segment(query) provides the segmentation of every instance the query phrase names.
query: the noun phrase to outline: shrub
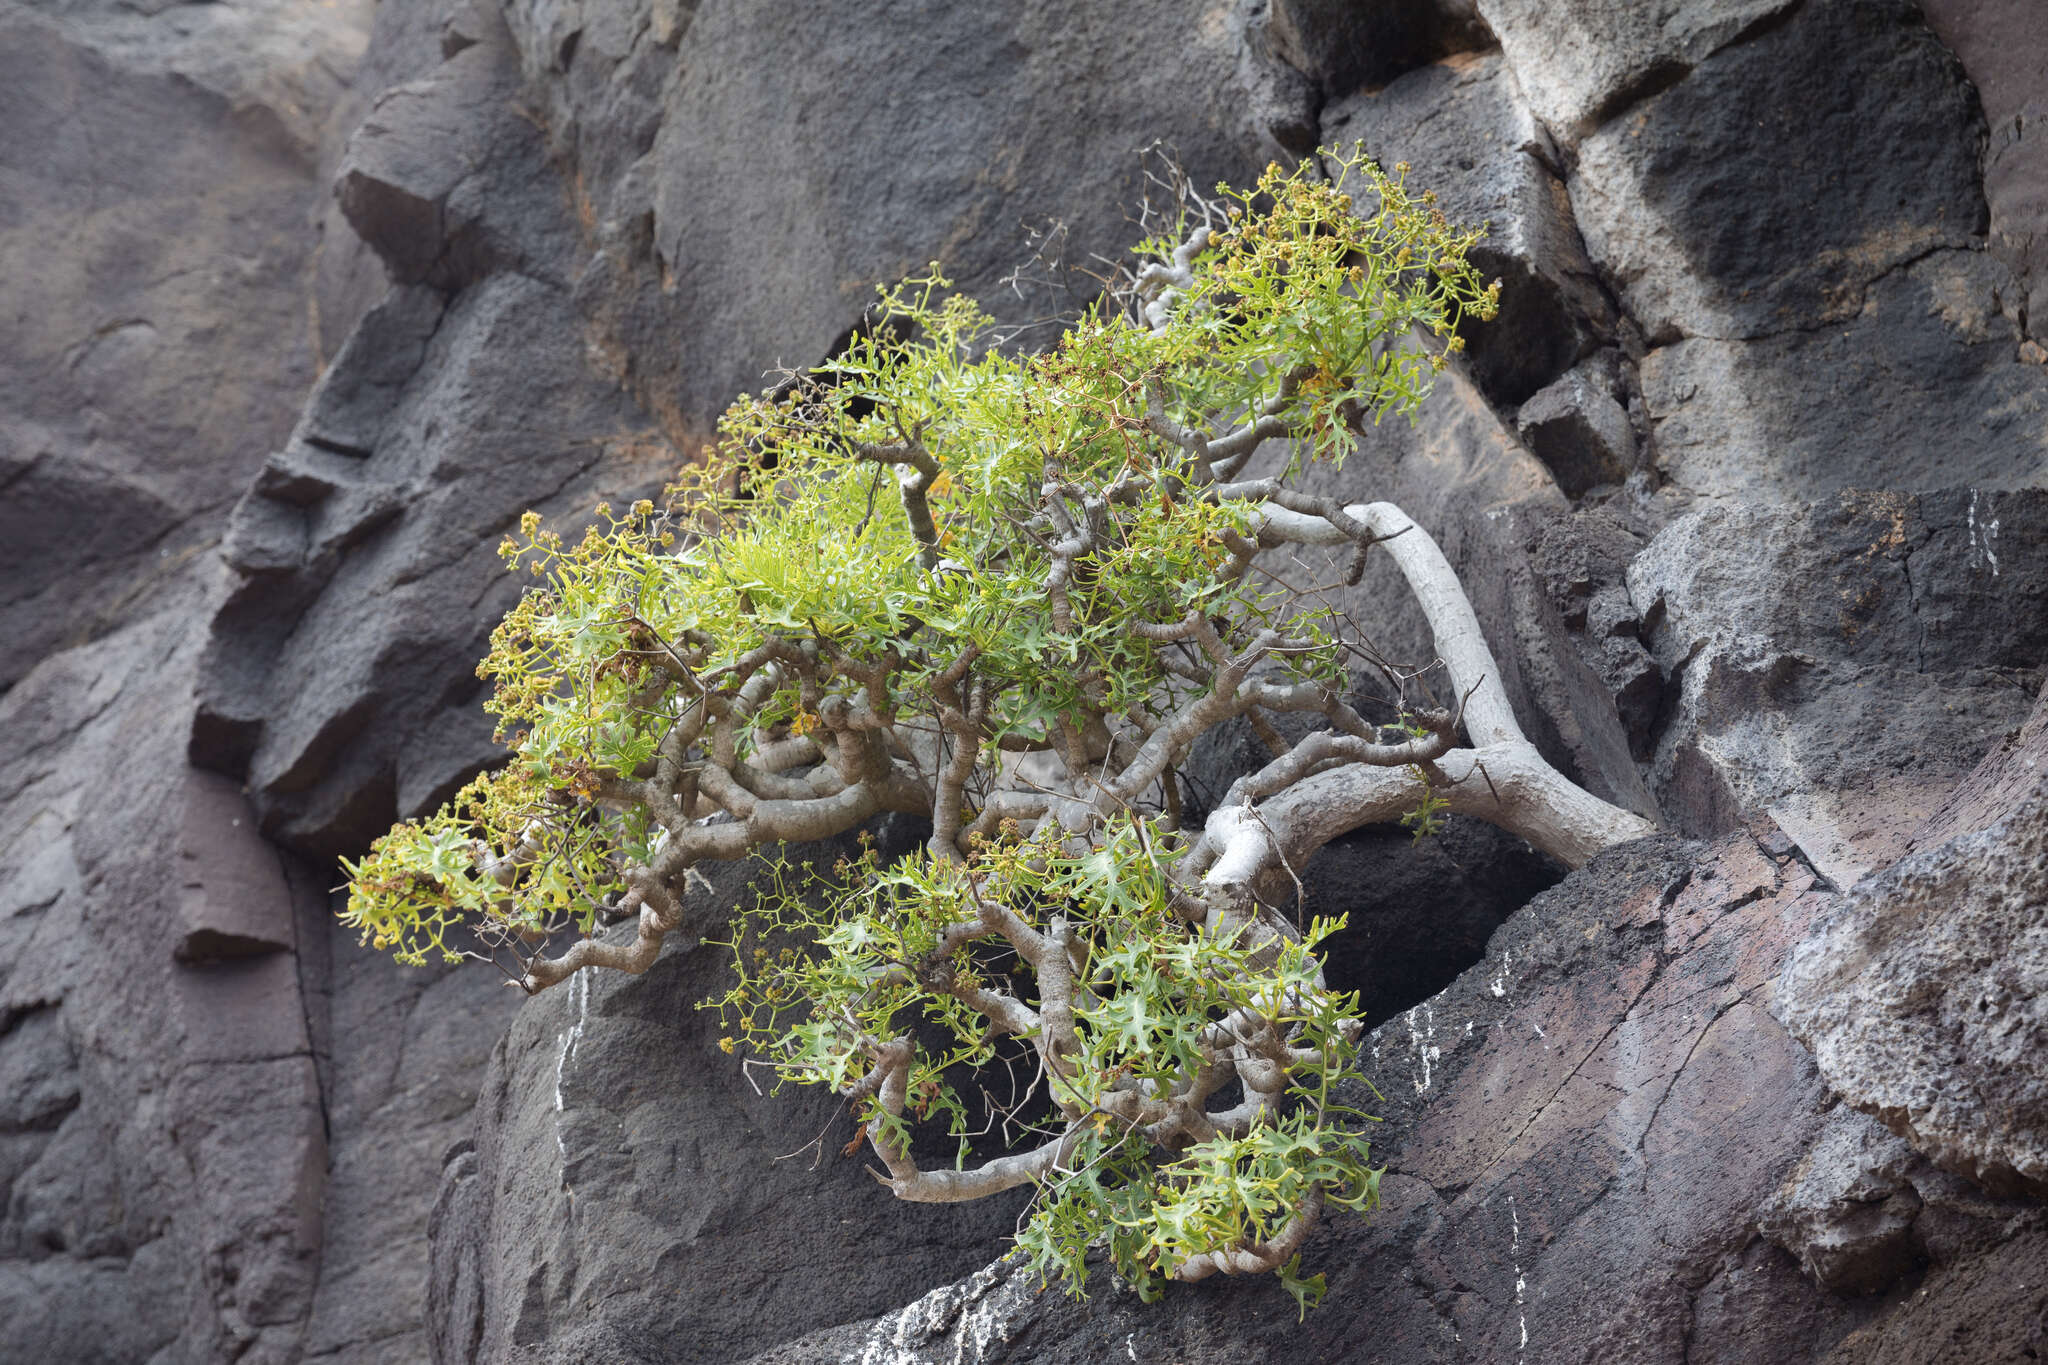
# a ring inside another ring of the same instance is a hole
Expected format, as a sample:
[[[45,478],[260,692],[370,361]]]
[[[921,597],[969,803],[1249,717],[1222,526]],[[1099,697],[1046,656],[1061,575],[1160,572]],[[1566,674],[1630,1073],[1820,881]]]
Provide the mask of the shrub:
[[[1495,300],[1465,259],[1474,238],[1367,160],[1336,158],[1336,179],[1272,169],[1251,192],[1188,202],[1173,232],[1138,248],[1146,264],[1039,355],[992,346],[989,319],[936,271],[889,289],[846,352],[796,384],[734,403],[717,446],[666,495],[600,520],[573,545],[528,517],[503,554],[540,580],[497,629],[481,669],[513,758],[430,819],[397,827],[353,867],[346,921],[403,959],[496,955],[529,992],[594,966],[641,972],[681,925],[694,867],[847,832],[888,811],[929,819],[925,848],[893,863],[866,853],[800,887],[794,874],[725,923],[692,923],[732,955],[725,1047],[793,1084],[820,1084],[850,1098],[889,1188],[904,1199],[953,1202],[1030,1183],[1038,1196],[1020,1248],[1078,1291],[1092,1247],[1149,1296],[1167,1280],[1275,1270],[1306,1304],[1322,1283],[1298,1273],[1298,1250],[1325,1205],[1369,1209],[1377,1192],[1360,1104],[1356,1000],[1326,987],[1313,949],[1338,923],[1301,924],[1288,885],[1316,846],[1357,825],[1406,815],[1422,830],[1448,810],[1484,815],[1572,863],[1646,828],[1551,771],[1518,731],[1468,604],[1433,541],[1388,503],[1344,506],[1293,486],[1307,462],[1340,465],[1363,425],[1414,412],[1468,320],[1490,317]],[[1259,561],[1262,547],[1349,544],[1353,582],[1376,544],[1399,563],[1435,628],[1448,706],[1410,705],[1382,728],[1345,700],[1360,648],[1318,593],[1297,591]],[[1232,787],[1199,829],[1183,829],[1179,767],[1203,733],[1238,716],[1248,719],[1275,756]],[[966,1083],[994,1064],[1009,1037],[1036,1077],[998,1108],[1011,1151],[973,1162]],[[960,1139],[959,1161],[933,1170],[914,1159],[911,1128],[928,1123]],[[1270,718],[1292,711],[1325,725],[1290,745]],[[1269,475],[1248,473],[1261,445],[1286,439],[1292,452]],[[630,939],[602,930],[607,910],[635,920]]]

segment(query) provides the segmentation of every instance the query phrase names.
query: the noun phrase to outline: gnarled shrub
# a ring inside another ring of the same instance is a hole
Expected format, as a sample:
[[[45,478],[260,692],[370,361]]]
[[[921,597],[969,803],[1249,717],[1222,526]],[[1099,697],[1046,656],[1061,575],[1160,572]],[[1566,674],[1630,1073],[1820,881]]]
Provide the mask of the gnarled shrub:
[[[1486,816],[1572,863],[1646,827],[1564,781],[1521,736],[1460,586],[1429,537],[1389,504],[1341,505],[1292,486],[1305,461],[1341,463],[1363,425],[1414,410],[1469,317],[1490,317],[1494,299],[1464,258],[1473,238],[1369,162],[1337,158],[1338,179],[1272,170],[1251,193],[1191,203],[1173,234],[1138,249],[1147,263],[1040,355],[991,347],[987,317],[934,273],[884,292],[868,328],[828,368],[729,410],[721,444],[656,507],[643,502],[568,544],[530,517],[504,553],[538,582],[499,627],[481,668],[514,758],[430,819],[397,827],[354,867],[347,921],[405,960],[470,953],[453,932],[475,933],[529,992],[591,967],[643,971],[686,916],[693,867],[848,831],[887,811],[928,818],[932,834],[916,857],[850,860],[804,894],[789,885],[727,923],[691,923],[733,953],[727,1048],[789,1081],[848,1095],[889,1188],[907,1200],[959,1201],[1030,1183],[1039,1193],[1021,1248],[1078,1290],[1093,1246],[1148,1294],[1166,1279],[1276,1269],[1306,1303],[1321,1285],[1296,1273],[1297,1251],[1325,1205],[1370,1208],[1377,1189],[1359,1109],[1356,1001],[1326,989],[1313,949],[1334,925],[1298,923],[1292,873],[1326,840],[1366,822],[1452,810]],[[1410,705],[1378,726],[1348,704],[1350,669],[1375,659],[1323,602],[1262,563],[1262,548],[1315,543],[1393,554],[1436,629],[1444,704],[1426,705],[1412,674],[1397,679]],[[1200,829],[1182,829],[1178,768],[1203,732],[1240,716],[1273,747],[1272,762],[1235,783]],[[929,1169],[913,1158],[912,1124],[945,1124],[960,1142],[958,1162]],[[965,1091],[999,1056],[1017,1081],[987,1107]],[[976,1162],[966,1140],[975,1123],[999,1123],[1011,1150]],[[1290,745],[1270,719],[1290,711],[1324,724]],[[1253,452],[1282,440],[1292,454],[1253,478]],[[629,936],[600,928],[606,910],[634,920]]]

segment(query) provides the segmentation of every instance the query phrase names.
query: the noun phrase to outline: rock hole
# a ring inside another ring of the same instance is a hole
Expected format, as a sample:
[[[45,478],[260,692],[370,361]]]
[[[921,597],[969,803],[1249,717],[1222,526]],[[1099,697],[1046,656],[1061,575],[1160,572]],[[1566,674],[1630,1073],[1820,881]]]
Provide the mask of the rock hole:
[[[1489,823],[1453,815],[1439,834],[1417,841],[1399,825],[1369,826],[1330,843],[1303,868],[1304,917],[1345,915],[1348,925],[1324,943],[1325,978],[1333,989],[1359,992],[1361,1014],[1369,1028],[1435,995],[1483,957],[1491,934],[1511,913],[1565,876],[1564,866]]]
[[[1348,926],[1327,940],[1321,951],[1328,985],[1338,991],[1358,991],[1360,1013],[1369,1028],[1437,994],[1482,957],[1492,933],[1514,911],[1562,879],[1568,869],[1519,839],[1483,821],[1453,814],[1438,834],[1419,840],[1398,824],[1367,826],[1330,842],[1299,869],[1303,893],[1297,916],[1292,887],[1282,881],[1280,909],[1306,926],[1312,918],[1344,916]],[[1237,775],[1262,767],[1269,755],[1241,719],[1203,736],[1182,771],[1186,827],[1197,828]],[[1350,699],[1363,715],[1379,718],[1388,708],[1363,689]],[[1292,742],[1307,728],[1302,717],[1282,715],[1275,725]]]

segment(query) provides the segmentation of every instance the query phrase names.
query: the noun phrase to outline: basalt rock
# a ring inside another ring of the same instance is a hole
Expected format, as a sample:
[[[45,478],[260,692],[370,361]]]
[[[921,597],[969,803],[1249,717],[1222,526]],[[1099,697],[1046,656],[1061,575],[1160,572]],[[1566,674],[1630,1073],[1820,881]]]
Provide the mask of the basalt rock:
[[[1336,147],[1358,144],[1385,166],[1409,165],[1412,185],[1430,191],[1454,222],[1487,228],[1470,257],[1476,268],[1502,282],[1499,316],[1467,331],[1474,376],[1492,401],[1508,407],[1521,403],[1614,333],[1618,315],[1580,241],[1552,138],[1525,102],[1516,69],[1497,51],[1462,54],[1409,72],[1382,88],[1357,93],[1323,110],[1323,140]]]
[[[1813,1051],[1830,1084],[1847,1102],[1879,1118],[1937,1164],[1995,1192],[2048,1194],[2048,1072],[2041,1066],[2048,1028],[2048,862],[2048,691],[2031,719],[1968,785],[2001,786],[1991,774],[2031,775],[1993,823],[1917,849],[1887,870],[1862,882],[1789,963],[1778,997],[1779,1016]]]
[[[110,630],[184,561],[203,553],[225,508],[285,431],[317,365],[295,286],[313,247],[305,230],[318,113],[335,99],[367,23],[346,4],[316,24],[278,4],[194,21],[210,41],[119,9],[0,7],[0,124],[9,130],[0,158],[0,272],[9,282],[0,353],[0,633],[0,688],[16,683],[42,657]]]
[[[2047,646],[2048,562],[2048,494],[1953,491],[1927,494],[1853,492],[1808,506],[1708,504],[1673,521],[1628,565],[1627,594],[1644,621],[1639,633],[1667,675],[1668,704],[1652,771],[1663,806],[1697,830],[1724,828],[1747,811],[1771,808],[1843,887],[1897,856],[1911,830],[1989,745],[2024,717]]]
[[[1933,34],[1888,0],[1801,6],[1706,58],[1680,80],[1603,123],[1578,145],[1570,196],[1589,251],[1619,287],[1620,299],[1650,349],[1640,360],[1642,394],[1661,470],[1677,486],[1705,496],[1813,497],[1847,487],[1918,489],[1945,487],[2013,488],[2039,484],[2048,468],[2048,369],[2024,361],[2010,272],[1984,251],[1985,207],[1976,154],[1984,133],[1970,85]],[[1817,88],[1809,75],[1822,67],[1834,74]]]
[[[726,988],[728,949],[709,944],[669,950],[644,977],[580,975],[522,1011],[493,1054],[480,1097],[474,1143],[449,1150],[435,1207],[432,1293],[438,1361],[448,1364],[673,1359],[682,1341],[695,1362],[740,1360],[775,1339],[866,1316],[903,1301],[906,1289],[952,1280],[998,1253],[1027,1192],[964,1206],[900,1204],[844,1148],[856,1134],[842,1104],[816,1090],[772,1095],[776,1077],[765,1067],[744,1068],[720,1049],[721,1018],[697,1004]],[[759,866],[718,871],[709,904],[735,904],[767,870]],[[844,856],[853,842],[787,850],[795,865]]]

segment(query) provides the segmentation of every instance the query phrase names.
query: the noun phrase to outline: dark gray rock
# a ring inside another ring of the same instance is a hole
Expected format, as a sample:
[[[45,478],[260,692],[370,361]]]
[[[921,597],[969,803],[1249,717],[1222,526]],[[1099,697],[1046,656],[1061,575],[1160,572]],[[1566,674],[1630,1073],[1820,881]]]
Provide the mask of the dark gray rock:
[[[586,973],[530,1002],[497,1047],[479,1100],[474,1148],[451,1151],[435,1211],[432,1283],[437,1361],[482,1362],[672,1359],[678,1341],[703,1365],[746,1358],[778,1339],[877,1313],[988,1260],[1012,1228],[1024,1193],[965,1206],[901,1205],[840,1149],[854,1134],[841,1104],[814,1091],[765,1096],[772,1078],[719,1051],[719,1017],[694,1007],[729,980],[725,949],[677,943],[641,978]],[[764,868],[719,868],[707,903],[732,905]],[[849,842],[789,851],[798,859],[839,857]]]
[[[825,0],[803,0],[768,25],[741,6],[514,4],[508,13],[525,72],[545,93],[551,139],[580,177],[575,199],[596,231],[598,250],[577,287],[611,365],[685,449],[702,440],[736,392],[761,388],[765,371],[824,360],[859,321],[876,283],[897,280],[938,260],[963,289],[1009,311],[1035,317],[1040,304],[1017,302],[1002,282],[1032,251],[1026,225],[1061,224],[1069,265],[1120,256],[1136,236],[1125,214],[1141,193],[1139,151],[1164,137],[1198,188],[1250,181],[1266,156],[1269,113],[1247,97],[1242,13],[1222,5],[1200,14],[1175,3],[1010,6],[995,12],[898,0],[851,9]]]
[[[1634,512],[1631,499],[1615,499],[1602,504],[1583,507],[1569,515],[1536,520],[1525,543],[1529,560],[1549,601],[1583,661],[1611,697],[1631,756],[1640,763],[1649,758],[1653,731],[1663,696],[1663,674],[1640,639],[1644,622],[1628,592],[1624,574],[1649,537],[1647,520]]]
[[[1466,332],[1474,377],[1491,401],[1509,408],[1523,402],[1615,331],[1616,313],[1588,258],[1562,184],[1551,139],[1524,101],[1516,72],[1498,52],[1459,56],[1412,71],[1382,89],[1360,92],[1324,110],[1323,141],[1337,147],[1358,143],[1385,167],[1409,164],[1411,185],[1434,191],[1445,214],[1456,224],[1488,230],[1469,258],[1485,276],[1502,280],[1499,316]]]
[[[1922,1163],[1909,1145],[1867,1115],[1843,1107],[1836,1110],[1801,1164],[1763,1212],[1758,1225],[1766,1237],[1799,1260],[1802,1270],[1825,1289],[1840,1294],[1872,1293],[1887,1290],[1909,1272],[1921,1253],[1913,1235],[1913,1223],[1925,1205],[1907,1177]]]
[[[0,769],[0,1103],[0,1320],[23,1357],[40,1361],[181,1360],[408,1362],[422,1359],[427,1217],[441,1152],[465,1130],[485,1055],[515,1002],[487,973],[405,972],[349,942],[331,947],[330,868],[317,871],[261,841],[245,799],[227,780],[183,768],[176,733],[188,725],[198,642],[189,626],[219,600],[188,566],[171,602],[93,644],[47,658],[0,701],[0,728],[11,740]]]
[[[255,814],[236,784],[215,774],[193,771],[187,774],[183,800],[184,814],[177,851],[182,935],[174,954],[182,962],[204,964],[291,950],[295,936],[287,866],[257,832]]]
[[[558,188],[539,151],[539,131],[518,116],[520,89],[518,63],[500,22],[479,22],[469,40],[420,79],[384,91],[350,138],[333,186],[339,207],[356,234],[378,252],[398,285],[427,284],[452,292],[498,271],[543,275],[563,249],[561,215],[546,213],[537,197]]]
[[[0,334],[0,632],[0,687],[11,685],[46,654],[108,630],[167,573],[203,550],[237,491],[283,434],[315,371],[297,282],[311,255],[303,218],[315,182],[299,123],[330,104],[362,32],[350,5],[313,25],[272,4],[239,15],[227,25],[250,48],[227,64],[225,51],[131,16],[10,6],[0,9],[0,124],[9,130],[0,158],[0,274],[10,281]]]
[[[308,1010],[329,1041],[315,1046],[323,1066],[330,1138],[320,1272],[304,1337],[304,1360],[339,1365],[415,1365],[434,1356],[428,1337],[429,1219],[447,1155],[469,1141],[474,1103],[494,1046],[523,1000],[497,973],[472,967],[400,969],[335,923],[329,906],[319,905],[301,959],[319,957],[323,972],[309,972]],[[330,937],[322,954],[309,939],[314,929]]]
[[[368,314],[316,391],[293,440],[271,459],[233,517],[226,552],[240,582],[215,622],[192,744],[194,760],[247,775],[267,833],[324,855],[361,847],[399,814],[437,805],[495,755],[474,672],[493,621],[520,590],[496,558],[497,541],[527,507],[575,519],[608,490],[624,498],[664,477],[663,447],[624,395],[584,366],[580,323],[560,281],[504,269],[446,301],[425,287],[400,288]],[[494,201],[509,216],[559,214],[551,197]],[[493,49],[478,44],[456,59],[481,63]]]
[[[1479,16],[1476,0],[1271,0],[1265,27],[1274,54],[1313,80],[1325,96],[1341,96],[1367,86],[1383,86],[1409,71],[1449,55],[1491,46],[1494,39]]]
[[[1717,51],[1740,40],[1797,6],[1797,0],[1684,0],[1680,3],[1648,6],[1622,0],[1479,0],[1478,9],[1522,79],[1534,113],[1559,137],[1573,143],[1645,95],[1673,84]]]
[[[9,147],[0,153],[0,245],[23,312],[0,331],[5,542],[10,683],[0,713],[0,1329],[9,1359],[159,1361],[420,1360],[426,1220],[439,1149],[465,1120],[501,1001],[478,979],[409,1018],[388,961],[354,973],[338,1036],[327,1012],[330,868],[315,869],[265,843],[239,784],[182,763],[203,622],[221,605],[211,549],[231,505],[283,438],[316,368],[319,316],[307,292],[319,141],[368,29],[367,6],[255,4],[150,11],[107,4],[0,10]],[[269,489],[310,507],[331,469],[308,442]],[[350,1104],[367,1058],[399,1094],[372,1104]]]
[[[1621,483],[1635,467],[1636,441],[1626,410],[1616,396],[1610,365],[1594,363],[1573,368],[1522,404],[1516,418],[1518,432],[1534,454],[1552,471],[1565,495],[1577,499],[1596,487]]]
[[[2019,359],[2020,332],[2001,299],[2012,292],[2010,272],[1982,251],[1985,207],[1976,164],[1983,125],[1961,69],[1910,11],[1884,0],[1804,7],[1716,55],[1579,144],[1570,197],[1590,252],[1619,287],[1621,302],[1653,349],[1641,360],[1641,386],[1662,472],[1684,489],[1706,495],[1808,496],[1845,487],[2030,486],[2048,474],[2048,369]],[[1810,73],[1823,67],[1836,75],[1817,90]]]
[[[1489,939],[1508,916],[1563,878],[1564,867],[1484,822],[1452,816],[1441,832],[1419,840],[1400,826],[1367,827],[1326,845],[1300,870],[1305,915],[1346,916],[1347,928],[1326,941],[1321,955],[1331,988],[1359,992],[1359,1014],[1371,1027],[1427,1001],[1484,953]],[[1428,926],[1418,932],[1418,913]]]
[[[576,224],[544,159],[541,135],[517,110],[518,53],[495,18],[430,76],[390,91],[351,142],[339,188],[344,211],[403,281],[364,317],[317,388],[291,440],[269,460],[231,519],[225,551],[238,583],[213,625],[190,752],[195,762],[247,778],[266,833],[323,856],[362,847],[398,815],[436,805],[495,756],[474,673],[493,620],[519,591],[496,559],[496,542],[528,506],[578,519],[606,492],[637,493],[669,472],[646,420],[607,378],[591,373],[565,273],[580,254]]]
[[[1855,317],[1869,281],[1936,248],[1967,248],[1984,225],[1975,154],[1982,128],[1962,71],[1931,34],[1885,0],[1802,8],[1782,24],[1722,52],[1581,145],[1572,198],[1591,247],[1623,283],[1623,297],[1654,341],[1685,335],[1748,337]],[[1803,79],[1813,55],[1830,55],[1842,78],[1817,91]]]
[[[1962,62],[1978,94],[1989,129],[1983,157],[1983,183],[1989,210],[1989,246],[2016,273],[2018,307],[2006,308],[2038,341],[2048,333],[2048,33],[2027,0],[1931,0],[1923,6],[1929,25]],[[2048,350],[2032,355],[2035,364],[2048,359]]]
[[[2048,407],[2048,368],[2021,359],[2015,324],[1997,312],[2000,267],[1983,253],[1941,252],[1875,281],[1858,314],[1839,327],[1793,331],[1749,342],[1693,337],[1650,351],[1639,370],[1660,473],[1689,494],[1785,501],[1856,488],[1932,489],[1967,485],[1988,491],[2042,486],[2048,472],[2042,434]]]
[[[1268,30],[1247,7],[1238,11],[1238,17],[1249,20],[1244,29],[1244,41],[1238,64],[1238,82],[1242,89],[1249,124],[1263,133],[1282,156],[1303,157],[1315,152],[1321,141],[1320,110],[1324,97],[1315,80],[1276,52]]]
[[[1166,1305],[1144,1306],[1102,1277],[1086,1302],[1066,1301],[1008,1265],[994,1266],[870,1323],[851,1324],[761,1353],[757,1365],[834,1360],[1024,1362],[1356,1360],[1363,1341],[1376,1361],[1810,1361],[1857,1358],[1844,1340],[1888,1340],[1893,1359],[1939,1359],[1959,1321],[2014,1322],[2006,1294],[2044,1268],[2038,1206],[1991,1200],[1916,1170],[1929,1189],[1912,1230],[1943,1310],[1918,1314],[1908,1277],[1883,1297],[1845,1298],[1814,1282],[1757,1228],[1786,1207],[1781,1190],[1809,1188],[1849,1164],[1813,1063],[1764,1009],[1779,963],[1832,901],[1780,832],[1764,827],[1699,848],[1664,839],[1608,852],[1504,924],[1483,960],[1435,999],[1386,1023],[1370,1037],[1381,1112],[1382,1208],[1370,1223],[1338,1218],[1312,1237],[1303,1264],[1329,1273],[1329,1297],[1301,1323],[1277,1284],[1212,1282],[1171,1290]],[[1838,1181],[1846,1198],[1878,1189],[1889,1167],[1872,1179]]]
[[[252,1360],[285,1359],[303,1313],[319,1245],[321,1116],[291,954],[278,951],[209,966],[181,963],[192,900],[180,849],[225,851],[207,895],[213,922],[248,926],[273,907],[231,904],[235,894],[299,890],[251,874],[262,856],[251,825],[237,830],[216,792],[190,782],[163,728],[163,695],[189,685],[195,647],[180,622],[202,602],[186,569],[181,600],[92,644],[48,658],[0,701],[0,727],[18,740],[0,787],[10,864],[0,879],[26,895],[7,920],[8,959],[0,990],[0,1065],[22,1088],[5,1129],[9,1188],[0,1230],[0,1274],[12,1340],[47,1344],[37,1359],[82,1361],[126,1342],[142,1357],[175,1340],[183,1357],[209,1359],[246,1347]],[[105,1319],[104,1339],[68,1335]]]

